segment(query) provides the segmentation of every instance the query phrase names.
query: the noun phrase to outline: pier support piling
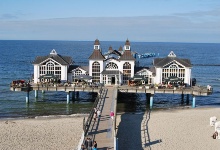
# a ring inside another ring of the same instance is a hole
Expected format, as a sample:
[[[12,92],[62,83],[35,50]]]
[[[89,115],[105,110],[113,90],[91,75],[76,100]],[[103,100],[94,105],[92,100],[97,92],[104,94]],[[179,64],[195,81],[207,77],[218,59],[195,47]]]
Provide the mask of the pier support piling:
[[[28,90],[26,97],[26,103],[29,103],[29,92]]]
[[[35,98],[38,98],[38,90],[35,90]]]
[[[150,104],[150,96],[151,94],[150,93],[146,93],[146,98],[147,104]]]
[[[150,109],[154,108],[153,107],[153,96],[155,95],[151,94],[150,99]]]
[[[67,104],[69,104],[70,100],[70,95],[68,91],[67,93]]]
[[[189,94],[187,94],[186,101],[187,106],[189,103]]]
[[[70,92],[72,93],[72,101],[76,100],[75,99],[75,91]]]
[[[78,101],[79,97],[79,91],[76,91],[76,98]]]
[[[196,100],[194,95],[193,95],[192,108],[195,108],[196,104]]]

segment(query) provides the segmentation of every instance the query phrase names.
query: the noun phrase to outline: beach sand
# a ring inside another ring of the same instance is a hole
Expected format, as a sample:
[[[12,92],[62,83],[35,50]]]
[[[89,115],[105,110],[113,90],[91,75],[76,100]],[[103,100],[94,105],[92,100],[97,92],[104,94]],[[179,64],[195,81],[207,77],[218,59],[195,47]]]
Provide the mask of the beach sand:
[[[50,149],[57,150],[72,150],[76,149],[78,145],[83,132],[83,127],[82,129],[83,121],[84,116],[63,117],[59,117],[41,117],[29,119],[16,119],[0,120],[0,149],[21,150],[52,150]]]
[[[174,109],[155,111],[149,111],[144,114],[125,114],[117,115],[117,121],[118,129],[117,134],[119,145],[119,150],[125,150],[129,149],[134,150],[197,150],[215,150],[220,148],[220,140],[214,139],[212,137],[215,128],[210,126],[210,117],[215,116],[220,120],[220,108],[185,108],[183,109]]]

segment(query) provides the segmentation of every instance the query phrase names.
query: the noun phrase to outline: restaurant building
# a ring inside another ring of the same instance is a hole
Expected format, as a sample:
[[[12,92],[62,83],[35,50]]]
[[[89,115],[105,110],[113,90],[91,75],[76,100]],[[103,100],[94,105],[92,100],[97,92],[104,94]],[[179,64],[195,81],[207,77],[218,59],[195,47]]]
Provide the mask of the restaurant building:
[[[100,43],[97,38],[94,43],[92,53],[88,59],[89,61],[89,66],[82,66],[74,65],[71,57],[67,56],[61,56],[54,50],[47,56],[38,56],[33,63],[34,67],[34,82],[36,83],[46,79],[41,76],[50,75],[54,75],[60,80],[68,81],[73,82],[75,78],[81,75],[87,75],[93,78],[88,82],[101,83],[105,85],[117,85],[128,84],[130,79],[135,79],[135,76],[143,76],[143,84],[160,84],[164,82],[166,78],[172,77],[176,77],[185,83],[190,85],[191,74],[191,70],[192,66],[189,59],[184,59],[178,58],[172,50],[167,57],[163,58],[154,58],[152,67],[140,67],[136,65],[136,60],[133,55],[131,49],[130,41],[127,39],[123,47],[121,45],[116,51],[110,46],[107,53],[103,53]]]

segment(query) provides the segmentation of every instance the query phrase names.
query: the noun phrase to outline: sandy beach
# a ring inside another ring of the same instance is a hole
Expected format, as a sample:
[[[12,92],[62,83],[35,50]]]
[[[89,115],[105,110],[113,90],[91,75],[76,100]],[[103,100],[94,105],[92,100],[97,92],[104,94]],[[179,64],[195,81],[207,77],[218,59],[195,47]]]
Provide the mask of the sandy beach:
[[[75,150],[79,143],[83,131],[82,127],[83,121],[84,116],[78,115],[80,116],[74,115],[75,116],[63,117],[40,117],[29,119],[16,119],[0,120],[0,149],[5,149],[16,150],[20,149],[25,150],[61,150],[59,149],[68,150]]]
[[[215,128],[210,126],[210,117],[215,116],[220,120],[220,108],[187,108],[179,109],[174,109],[154,111],[149,111],[144,114],[123,114],[117,116],[118,131],[117,135],[119,144],[119,150],[129,149],[136,150],[193,150],[214,150],[219,149],[220,145],[220,140],[214,139],[212,137]]]

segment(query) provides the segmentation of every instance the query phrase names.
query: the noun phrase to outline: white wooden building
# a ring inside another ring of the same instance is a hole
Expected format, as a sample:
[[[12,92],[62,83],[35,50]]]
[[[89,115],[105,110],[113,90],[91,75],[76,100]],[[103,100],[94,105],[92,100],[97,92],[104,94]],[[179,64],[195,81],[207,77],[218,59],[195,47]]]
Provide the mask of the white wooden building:
[[[167,57],[163,58],[155,58],[153,61],[153,66],[149,67],[141,67],[135,66],[135,59],[132,54],[129,40],[127,39],[123,47],[121,45],[118,50],[115,50],[110,46],[107,53],[103,54],[100,43],[98,39],[96,39],[93,46],[93,50],[91,56],[87,59],[89,59],[89,66],[82,66],[74,65],[71,56],[61,56],[54,50],[47,56],[39,56],[33,61],[34,69],[34,83],[40,82],[40,77],[44,75],[51,74],[55,75],[58,79],[72,82],[76,76],[83,75],[87,75],[93,77],[89,82],[97,83],[101,83],[105,85],[117,85],[128,84],[128,80],[136,75],[144,76],[147,80],[147,84],[159,84],[163,82],[165,78],[172,76],[182,79],[184,83],[191,85],[191,70],[192,66],[189,59],[178,58],[172,50]]]

